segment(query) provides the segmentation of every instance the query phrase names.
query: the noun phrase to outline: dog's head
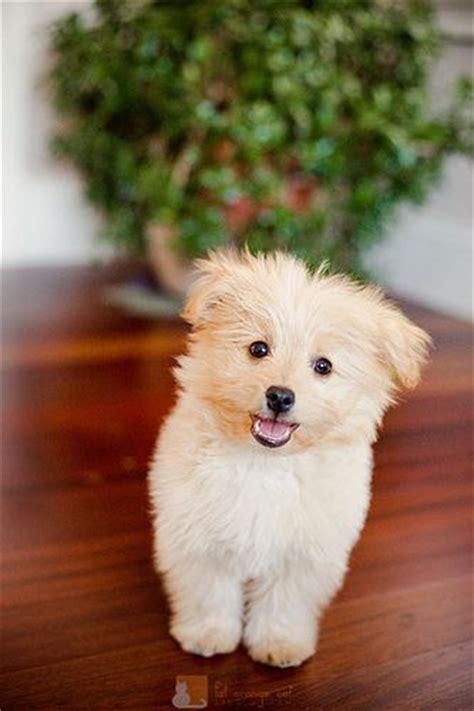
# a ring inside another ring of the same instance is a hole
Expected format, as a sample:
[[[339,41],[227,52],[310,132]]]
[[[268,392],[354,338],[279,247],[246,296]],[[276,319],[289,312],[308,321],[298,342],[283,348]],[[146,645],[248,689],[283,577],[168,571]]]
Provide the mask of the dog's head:
[[[195,398],[197,408],[203,408],[216,426],[229,437],[287,451],[292,451],[326,442],[372,441],[384,411],[400,386],[412,387],[417,383],[430,340],[426,333],[412,323],[374,287],[358,285],[344,276],[327,276],[322,269],[313,275],[299,260],[281,253],[256,257],[229,252],[214,254],[198,263],[200,273],[182,315],[193,327],[188,355],[181,358],[177,376],[181,386]]]

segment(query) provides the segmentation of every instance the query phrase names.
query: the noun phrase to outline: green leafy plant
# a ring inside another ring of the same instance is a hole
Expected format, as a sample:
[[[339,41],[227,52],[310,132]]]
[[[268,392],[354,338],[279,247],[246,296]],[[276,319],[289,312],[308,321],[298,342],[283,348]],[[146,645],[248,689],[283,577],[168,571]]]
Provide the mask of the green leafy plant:
[[[146,251],[145,228],[153,223],[172,227],[176,248],[189,259],[223,243],[248,244],[253,251],[289,248],[314,263],[328,257],[336,267],[358,272],[363,249],[379,238],[396,205],[406,200],[421,201],[439,173],[443,157],[452,152],[471,153],[470,83],[460,79],[448,107],[436,116],[430,111],[427,73],[440,47],[431,8],[423,0],[226,0],[202,0],[178,3],[143,0],[95,0],[95,18],[87,20],[74,12],[62,18],[50,29],[54,61],[51,75],[55,107],[65,119],[53,146],[57,154],[73,161],[84,177],[87,196],[106,216],[105,237],[133,253]]]

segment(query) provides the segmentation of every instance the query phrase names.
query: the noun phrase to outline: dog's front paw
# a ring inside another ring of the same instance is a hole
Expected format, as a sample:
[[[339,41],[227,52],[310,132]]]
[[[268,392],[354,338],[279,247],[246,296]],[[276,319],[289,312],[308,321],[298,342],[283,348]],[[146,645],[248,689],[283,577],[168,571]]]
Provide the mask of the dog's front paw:
[[[241,628],[240,624],[234,624],[230,623],[227,625],[212,623],[206,624],[204,621],[195,625],[172,624],[170,633],[180,645],[184,651],[199,655],[206,657],[210,657],[216,654],[223,654],[233,652],[237,647],[240,641],[241,635]]]
[[[253,644],[248,647],[248,653],[253,660],[262,663],[282,668],[299,666],[314,654],[315,650],[313,646],[306,644],[284,639],[272,639],[261,643]]]

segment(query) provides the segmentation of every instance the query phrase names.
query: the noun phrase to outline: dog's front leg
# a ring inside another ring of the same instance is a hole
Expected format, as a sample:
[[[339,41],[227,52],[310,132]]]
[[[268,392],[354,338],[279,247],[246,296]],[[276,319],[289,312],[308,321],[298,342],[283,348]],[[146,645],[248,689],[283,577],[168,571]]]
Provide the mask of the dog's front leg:
[[[254,581],[248,592],[244,640],[250,656],[256,661],[280,667],[298,666],[314,654],[316,648],[319,618],[322,610],[336,591],[343,577],[343,571],[312,570],[309,563],[288,564],[276,577]]]
[[[169,595],[173,614],[169,631],[185,651],[208,657],[215,654],[232,652],[239,644],[242,633],[242,610],[243,602],[240,581],[228,571],[210,559],[203,557],[198,559],[177,561],[164,575],[166,587]]]

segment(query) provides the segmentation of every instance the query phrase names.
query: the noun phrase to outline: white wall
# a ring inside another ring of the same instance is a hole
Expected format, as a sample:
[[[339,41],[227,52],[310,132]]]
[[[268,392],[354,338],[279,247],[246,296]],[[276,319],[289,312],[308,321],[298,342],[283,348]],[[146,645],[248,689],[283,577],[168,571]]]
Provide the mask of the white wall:
[[[80,179],[72,169],[53,161],[48,151],[48,142],[55,122],[45,91],[39,87],[40,78],[44,75],[48,62],[45,27],[56,17],[73,9],[90,10],[90,0],[58,0],[51,2],[40,0],[36,2],[6,2],[2,4],[3,26],[3,132],[3,265],[21,265],[84,263],[111,253],[95,239],[100,226],[100,218],[83,199]],[[368,256],[367,261],[383,283],[400,294],[462,317],[471,317],[472,257],[472,163],[454,156],[448,161],[443,181],[433,193],[427,205],[417,209],[403,208],[388,238]],[[444,6],[442,25],[451,36],[445,55],[436,68],[433,83],[441,98],[447,82],[460,71],[472,72],[472,17],[469,3],[459,1]]]
[[[57,0],[53,2],[6,2],[2,4],[3,26],[2,40],[3,118],[3,216],[2,227],[3,265],[64,264],[86,262],[105,253],[95,238],[101,221],[83,199],[80,179],[72,169],[53,160],[49,153],[48,144],[54,124],[54,120],[45,89],[40,86],[48,65],[46,27],[56,17],[76,8],[84,9],[87,3]]]
[[[433,191],[427,203],[420,207],[405,206],[400,211],[385,240],[368,255],[366,262],[382,283],[397,293],[450,314],[472,320],[473,224],[473,162],[465,158],[453,155],[446,162],[442,180]],[[442,107],[449,95],[447,88],[459,73],[473,75],[473,15],[470,3],[450,1],[450,3],[441,3],[440,22],[446,37],[446,50],[434,68],[432,82],[435,105]]]

